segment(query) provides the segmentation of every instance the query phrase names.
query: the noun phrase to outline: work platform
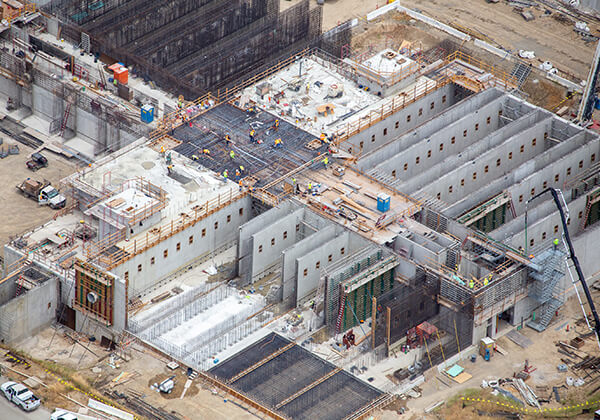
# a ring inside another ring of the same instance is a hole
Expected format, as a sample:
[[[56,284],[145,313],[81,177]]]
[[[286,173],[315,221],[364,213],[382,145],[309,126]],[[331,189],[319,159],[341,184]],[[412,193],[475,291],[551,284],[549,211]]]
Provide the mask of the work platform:
[[[300,129],[270,113],[259,109],[254,112],[246,112],[230,104],[226,103],[215,107],[193,120],[192,124],[185,124],[173,130],[172,137],[181,143],[174,147],[175,151],[197,161],[201,165],[220,174],[227,170],[229,179],[234,179],[236,168],[244,167],[243,177],[250,176],[254,178],[252,184],[256,187],[262,187],[268,183],[281,177],[310,161],[327,151],[327,146],[321,144],[312,134]],[[260,141],[260,144],[250,142],[250,130],[255,130],[255,140]],[[274,147],[276,139],[282,139],[282,146],[278,148]],[[232,139],[229,145],[225,138],[227,134]],[[279,127],[275,130],[274,125],[279,118]],[[202,153],[205,148],[210,154]],[[235,155],[233,159],[230,154],[231,150]]]

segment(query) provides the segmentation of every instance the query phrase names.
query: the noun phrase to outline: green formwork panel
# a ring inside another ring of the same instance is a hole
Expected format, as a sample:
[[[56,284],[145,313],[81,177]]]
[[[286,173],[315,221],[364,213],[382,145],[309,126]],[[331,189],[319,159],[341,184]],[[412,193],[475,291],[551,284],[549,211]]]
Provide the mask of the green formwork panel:
[[[385,273],[372,279],[347,295],[346,300],[346,305],[343,316],[341,330],[345,331],[358,325],[360,320],[365,320],[371,317],[372,303],[372,297],[378,297],[393,288],[393,269]]]

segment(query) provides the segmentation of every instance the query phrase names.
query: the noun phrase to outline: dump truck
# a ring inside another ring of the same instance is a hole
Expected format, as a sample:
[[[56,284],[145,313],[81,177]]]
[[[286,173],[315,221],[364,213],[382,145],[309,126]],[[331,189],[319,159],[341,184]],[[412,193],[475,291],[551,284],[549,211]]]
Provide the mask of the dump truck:
[[[48,181],[38,181],[28,178],[16,187],[26,196],[29,197],[37,201],[39,205],[47,205],[54,209],[64,208],[66,204],[66,198],[59,193]]]
[[[10,381],[1,385],[0,389],[4,394],[8,400],[12,402],[26,411],[32,411],[39,407],[40,403],[40,399],[33,394],[25,385]]]

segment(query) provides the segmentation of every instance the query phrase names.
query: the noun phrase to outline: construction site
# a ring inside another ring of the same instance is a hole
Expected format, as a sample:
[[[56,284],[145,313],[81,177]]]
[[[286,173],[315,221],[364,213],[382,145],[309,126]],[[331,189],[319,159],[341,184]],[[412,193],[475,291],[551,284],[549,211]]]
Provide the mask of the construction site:
[[[595,244],[600,234],[600,101],[596,86],[600,65],[600,13],[592,5],[549,0],[482,1],[479,10],[464,10],[452,0],[439,0],[453,18],[443,19],[423,1],[389,2],[243,0],[177,0],[173,2],[52,0],[41,4],[4,0],[0,33],[0,153],[6,211],[15,217],[2,228],[3,270],[0,282],[0,339],[5,355],[0,374],[36,390],[45,409],[65,410],[85,419],[273,418],[278,419],[428,419],[569,417],[580,420],[600,416],[600,321],[594,305],[600,303],[600,266]],[[548,30],[561,35],[553,48],[545,45]],[[525,32],[527,25],[534,36],[526,43],[510,34]]]

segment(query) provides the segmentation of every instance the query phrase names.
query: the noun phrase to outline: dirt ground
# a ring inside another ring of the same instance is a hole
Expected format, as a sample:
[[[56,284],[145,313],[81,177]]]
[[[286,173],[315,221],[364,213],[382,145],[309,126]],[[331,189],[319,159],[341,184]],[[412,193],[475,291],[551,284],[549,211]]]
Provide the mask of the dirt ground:
[[[110,352],[100,346],[98,340],[91,342],[84,337],[80,338],[83,345],[75,344],[60,330],[55,334],[53,328],[47,328],[38,334],[14,346],[28,353],[36,359],[61,366],[100,396],[106,399],[106,392],[116,391],[123,394],[139,396],[146,403],[169,412],[173,412],[185,419],[245,420],[256,419],[256,416],[240,406],[228,396],[196,378],[182,400],[180,397],[187,379],[186,373],[180,368],[172,371],[165,366],[169,361],[137,344],[131,345],[128,349],[128,362],[118,358],[111,364]],[[163,394],[151,389],[151,385],[160,382],[176,374],[174,391],[170,394]],[[55,392],[46,398],[45,402],[51,408],[58,406],[69,409],[77,407],[72,403],[60,397]],[[53,379],[35,367],[30,368],[42,379]],[[125,377],[115,385],[114,381],[122,372]],[[125,404],[123,400],[116,400],[117,403]],[[77,393],[68,393],[71,397]]]
[[[526,50],[533,50],[538,58],[542,61],[550,61],[555,67],[571,73],[581,79],[585,79],[588,73],[596,43],[586,43],[573,30],[573,22],[564,23],[560,22],[551,15],[544,16],[544,8],[532,9],[535,19],[528,23],[505,2],[489,3],[484,1],[444,0],[404,0],[400,3],[405,7],[420,10],[427,15],[447,24],[456,23],[471,30],[478,31],[486,36],[505,49],[517,52],[521,49]],[[594,22],[590,27],[592,33],[597,34],[598,23]]]
[[[30,171],[25,164],[34,150],[13,140],[6,135],[2,135],[4,143],[1,147],[7,148],[9,144],[18,144],[20,151],[20,155],[12,155],[0,160],[0,198],[0,212],[6,217],[0,224],[0,248],[4,245],[11,237],[40,225],[51,218],[56,211],[46,206],[39,206],[35,201],[22,195],[15,187],[28,177],[41,180],[46,179],[56,186],[60,180],[74,172],[76,168],[75,164],[48,151],[41,151],[48,160],[48,167],[42,168],[35,172]],[[2,248],[0,255],[4,254]]]
[[[482,398],[507,402],[501,397],[492,397],[489,389],[485,390],[479,388],[483,380],[496,380],[500,378],[509,378],[524,367],[525,359],[535,369],[526,383],[535,390],[540,398],[548,398],[554,386],[564,385],[567,376],[578,377],[584,373],[570,369],[564,373],[558,371],[557,367],[565,356],[559,352],[555,344],[559,341],[567,342],[585,331],[584,326],[575,324],[581,317],[581,309],[575,297],[569,300],[543,334],[526,327],[519,332],[534,342],[524,350],[504,335],[495,342],[509,353],[505,356],[495,352],[490,362],[486,362],[479,356],[474,364],[466,359],[459,363],[472,378],[461,384],[456,383],[446,377],[442,379],[451,386],[444,385],[438,378],[442,375],[435,368],[425,373],[426,381],[421,387],[422,397],[415,399],[408,399],[407,404],[409,410],[403,417],[410,419],[428,420],[439,419],[451,420],[488,419],[499,418],[480,414],[511,410],[494,404],[470,402],[463,405],[460,397]],[[543,404],[541,408],[558,408],[597,399],[600,380],[588,380],[582,388],[559,388],[562,404],[555,402],[553,397],[550,404]],[[580,350],[595,357],[599,355],[598,347],[593,338],[588,338]],[[379,420],[398,419],[396,412],[384,409],[375,415]],[[579,415],[581,411],[577,409],[570,412],[569,418],[582,420],[591,418],[589,414]],[[424,410],[440,401],[446,401],[442,408],[426,415]],[[600,293],[593,292],[594,301],[600,302]],[[522,419],[537,418],[541,417],[522,415]],[[505,388],[519,397],[518,393],[515,389]]]
[[[402,0],[401,5],[410,9],[417,10],[443,23],[460,26],[468,32],[477,33],[479,37],[494,45],[517,53],[519,49],[535,51],[536,59],[530,61],[537,67],[541,61],[549,61],[560,70],[583,80],[587,77],[595,46],[593,42],[585,42],[573,30],[574,22],[557,20],[558,13],[553,11],[550,15],[545,15],[545,9],[541,7],[530,9],[536,18],[528,23],[505,2],[489,3],[483,0]],[[329,30],[340,23],[353,18],[362,18],[371,11],[386,4],[386,0],[325,0],[323,12],[323,31]],[[288,8],[300,0],[281,0],[281,10]],[[592,34],[598,35],[599,22],[591,22],[590,27]],[[311,0],[311,4],[316,8],[316,0]]]

